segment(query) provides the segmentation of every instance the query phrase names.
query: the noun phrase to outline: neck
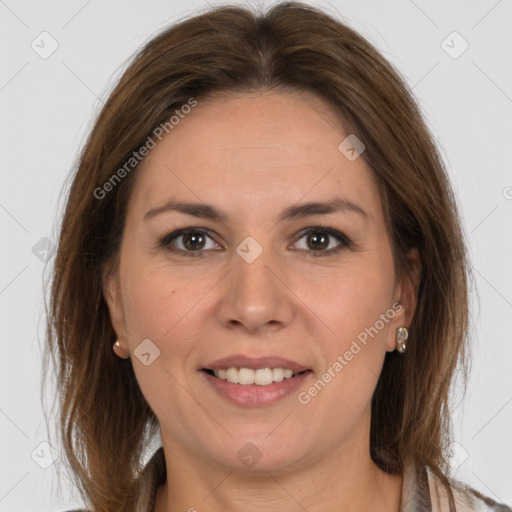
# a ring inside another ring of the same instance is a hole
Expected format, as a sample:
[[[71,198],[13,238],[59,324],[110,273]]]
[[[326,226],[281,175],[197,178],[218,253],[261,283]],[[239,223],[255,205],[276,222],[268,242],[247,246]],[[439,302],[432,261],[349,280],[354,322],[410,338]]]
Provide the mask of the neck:
[[[341,449],[326,455],[306,467],[286,472],[261,471],[254,474],[243,474],[224,468],[209,466],[203,460],[195,460],[193,456],[181,457],[173,450],[164,452],[174,456],[166,456],[167,478],[166,483],[157,490],[155,512],[195,511],[200,512],[223,512],[227,510],[244,510],[244,512],[294,510],[321,510],[325,512],[362,512],[397,512],[400,507],[402,488],[402,475],[388,475],[370,459],[368,441],[365,447],[363,443],[352,443],[348,449]]]

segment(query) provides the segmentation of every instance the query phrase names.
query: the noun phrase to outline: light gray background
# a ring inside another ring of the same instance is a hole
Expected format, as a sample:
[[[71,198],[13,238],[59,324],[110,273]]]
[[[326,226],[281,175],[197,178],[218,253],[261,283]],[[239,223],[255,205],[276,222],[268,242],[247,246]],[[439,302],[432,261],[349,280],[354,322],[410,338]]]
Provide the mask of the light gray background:
[[[153,34],[176,19],[208,4],[202,1],[112,1],[84,0],[36,2],[0,0],[1,67],[0,72],[1,131],[0,160],[0,218],[2,237],[0,272],[1,355],[0,362],[0,511],[55,511],[79,505],[66,481],[58,482],[56,469],[63,466],[59,458],[45,470],[30,456],[35,450],[44,462],[50,455],[43,420],[40,398],[40,348],[44,326],[42,281],[45,238],[55,241],[55,226],[61,189],[96,113],[132,53]],[[417,96],[446,161],[460,203],[476,278],[477,293],[473,293],[473,371],[466,400],[455,408],[457,444],[453,463],[458,477],[494,499],[512,504],[511,434],[512,430],[512,379],[509,368],[512,352],[510,321],[512,314],[512,229],[512,178],[510,155],[512,140],[512,93],[511,50],[512,4],[511,0],[454,1],[398,0],[393,2],[336,0],[329,2],[312,2],[343,18],[375,44],[401,71]],[[31,47],[32,43],[40,53],[51,50],[51,38],[39,35],[46,30],[59,45],[56,51],[45,60]],[[451,32],[457,31],[470,47],[455,59],[465,43]]]

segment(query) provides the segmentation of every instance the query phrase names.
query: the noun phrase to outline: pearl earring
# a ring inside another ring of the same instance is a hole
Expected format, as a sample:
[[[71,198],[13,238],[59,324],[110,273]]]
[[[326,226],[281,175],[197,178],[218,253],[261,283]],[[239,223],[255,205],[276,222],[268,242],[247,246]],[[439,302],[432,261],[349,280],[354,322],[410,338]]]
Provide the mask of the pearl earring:
[[[408,338],[409,334],[407,328],[403,327],[399,327],[397,330],[396,334],[397,344],[397,351],[401,354],[405,352],[406,348],[406,341]]]
[[[130,356],[126,356],[123,354],[123,350],[118,340],[117,339],[113,345],[113,349],[117,356],[124,359],[126,359]]]

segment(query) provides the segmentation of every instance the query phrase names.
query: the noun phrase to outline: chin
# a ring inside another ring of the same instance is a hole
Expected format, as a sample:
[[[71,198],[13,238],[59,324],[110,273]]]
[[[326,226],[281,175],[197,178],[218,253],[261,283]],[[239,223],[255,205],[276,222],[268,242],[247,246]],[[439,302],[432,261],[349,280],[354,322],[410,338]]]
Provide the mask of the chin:
[[[276,438],[271,441],[267,438],[269,431],[268,427],[259,438],[253,434],[252,436],[242,435],[229,440],[229,444],[223,446],[221,450],[214,450],[209,454],[215,463],[235,473],[252,475],[272,473],[273,474],[285,473],[292,467],[297,470],[308,457],[306,453],[299,453],[299,449],[303,452],[305,446],[298,437],[296,444],[290,443],[290,439]]]

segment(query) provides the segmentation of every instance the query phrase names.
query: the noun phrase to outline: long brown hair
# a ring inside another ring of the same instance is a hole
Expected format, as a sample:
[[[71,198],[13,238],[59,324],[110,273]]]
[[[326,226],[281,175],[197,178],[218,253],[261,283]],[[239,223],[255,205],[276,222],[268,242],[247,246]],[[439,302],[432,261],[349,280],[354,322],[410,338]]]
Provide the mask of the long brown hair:
[[[467,379],[468,286],[470,274],[456,203],[441,158],[417,105],[403,79],[372,45],[338,19],[307,4],[288,2],[275,5],[267,12],[236,6],[219,6],[180,21],[153,38],[137,53],[102,108],[78,160],[60,230],[49,301],[44,380],[48,372],[48,357],[54,362],[59,403],[59,429],[65,455],[84,501],[96,512],[131,511],[137,494],[142,455],[158,429],[158,421],[140,391],[130,360],[121,360],[111,351],[115,336],[103,294],[104,271],[116,265],[127,205],[139,164],[126,165],[159,125],[166,123],[174,112],[193,98],[199,102],[210,94],[274,89],[312,92],[329,103],[346,126],[366,145],[363,157],[372,169],[381,193],[398,276],[412,275],[405,255],[414,247],[420,252],[422,269],[417,288],[417,303],[406,354],[388,353],[373,397],[370,446],[372,459],[385,471],[398,474],[407,465],[430,468],[449,488],[451,483],[446,456],[450,441],[450,389],[459,362],[464,385]],[[124,166],[126,173],[114,183],[111,178]]]

